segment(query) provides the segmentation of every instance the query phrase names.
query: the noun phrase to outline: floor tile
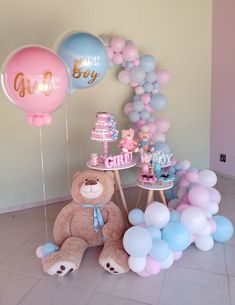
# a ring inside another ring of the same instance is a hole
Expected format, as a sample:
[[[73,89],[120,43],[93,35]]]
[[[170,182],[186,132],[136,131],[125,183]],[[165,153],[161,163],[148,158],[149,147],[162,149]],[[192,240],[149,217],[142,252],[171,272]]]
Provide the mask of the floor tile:
[[[231,305],[235,305],[235,277],[229,276],[228,280],[229,282],[229,288],[231,301]]]
[[[162,283],[164,276],[164,271],[161,271],[160,274],[146,278],[139,277],[136,273],[130,272],[126,274],[114,276],[110,274],[105,273],[100,283],[97,287],[97,291],[107,294],[137,301],[150,304],[154,304],[158,298],[161,288]]]
[[[18,236],[18,237],[10,235],[4,234],[0,234],[0,243],[1,247],[0,254],[0,262],[5,259],[18,248],[24,244],[25,242],[25,237]]]
[[[33,278],[27,277],[21,275],[13,274],[15,273],[3,272],[1,270],[0,275],[0,305],[16,305],[37,282],[38,280]]]
[[[157,305],[201,305],[229,305],[229,294],[227,282],[227,277],[223,275],[207,272],[189,269],[178,267],[173,267],[167,270],[159,302]]]
[[[91,296],[93,291],[88,288],[86,289],[75,287],[66,284],[62,277],[61,282],[57,281],[51,281],[43,279],[39,281],[37,285],[20,301],[19,305],[77,305],[85,305],[88,301]]]
[[[175,262],[175,266],[192,268],[201,270],[214,272],[224,274],[226,274],[226,266],[224,254],[223,244],[221,244],[215,243],[214,247],[209,251],[206,252],[198,250],[195,245],[192,245],[187,249],[183,252],[183,256],[182,257],[179,261]]]
[[[135,301],[125,299],[117,297],[104,294],[97,292],[93,294],[87,305],[125,305],[144,305],[144,303],[142,303]]]
[[[235,194],[235,179],[231,179],[224,177],[222,177],[221,181],[222,193],[229,194],[227,193],[234,194]]]
[[[226,244],[225,247],[225,254],[227,266],[227,271],[229,275],[234,276],[235,276],[235,246]]]

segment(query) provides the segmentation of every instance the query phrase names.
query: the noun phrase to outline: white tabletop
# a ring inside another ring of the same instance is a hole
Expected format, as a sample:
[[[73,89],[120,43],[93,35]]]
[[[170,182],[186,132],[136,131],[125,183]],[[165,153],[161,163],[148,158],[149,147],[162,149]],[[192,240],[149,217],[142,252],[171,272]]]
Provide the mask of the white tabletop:
[[[121,170],[131,168],[135,166],[137,162],[133,160],[132,163],[117,167],[108,168],[103,165],[93,166],[89,163],[91,162],[89,160],[86,164],[88,168],[102,171],[108,171]]]
[[[154,183],[150,184],[152,183],[146,183],[138,181],[136,181],[136,185],[141,188],[149,190],[156,190],[154,191],[160,190],[164,190],[171,189],[174,185],[174,183],[173,182],[165,183],[167,182],[162,182],[161,186],[159,182]]]

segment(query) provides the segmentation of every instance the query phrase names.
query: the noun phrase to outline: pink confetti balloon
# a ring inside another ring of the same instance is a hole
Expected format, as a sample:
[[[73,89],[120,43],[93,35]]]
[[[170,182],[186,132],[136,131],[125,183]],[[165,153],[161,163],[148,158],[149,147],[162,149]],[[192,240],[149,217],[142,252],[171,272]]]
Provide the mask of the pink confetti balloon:
[[[6,62],[2,74],[2,85],[5,93],[11,102],[12,102],[27,113],[27,123],[37,126],[47,125],[51,123],[50,113],[56,110],[64,101],[67,94],[68,84],[68,77],[66,68],[60,58],[51,51],[43,47],[37,46],[32,47],[24,47],[14,52]]]
[[[133,111],[133,103],[128,103],[124,106],[123,111],[126,116],[130,115],[128,114]]]

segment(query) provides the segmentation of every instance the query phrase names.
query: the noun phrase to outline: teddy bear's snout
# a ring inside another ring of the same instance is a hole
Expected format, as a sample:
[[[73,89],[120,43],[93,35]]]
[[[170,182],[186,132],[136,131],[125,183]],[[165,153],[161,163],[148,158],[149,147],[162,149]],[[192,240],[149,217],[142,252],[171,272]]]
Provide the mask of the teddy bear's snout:
[[[93,180],[89,180],[85,182],[86,187],[87,186],[92,185],[96,185],[97,183],[97,181]]]

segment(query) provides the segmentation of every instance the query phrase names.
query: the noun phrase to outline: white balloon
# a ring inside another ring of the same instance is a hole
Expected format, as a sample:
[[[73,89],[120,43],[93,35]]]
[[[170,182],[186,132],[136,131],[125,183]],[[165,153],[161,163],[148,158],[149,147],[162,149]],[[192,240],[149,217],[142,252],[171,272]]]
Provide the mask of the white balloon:
[[[199,236],[205,236],[210,234],[211,232],[211,227],[208,221],[206,225],[204,228],[201,232],[198,233]]]
[[[169,255],[165,260],[160,262],[161,268],[163,269],[167,269],[171,267],[174,261],[174,258],[172,250]]]
[[[159,202],[153,202],[146,208],[144,217],[145,219],[145,224],[150,225],[154,225],[158,227],[160,229],[162,228],[169,222],[170,218],[170,213],[168,208],[163,204]]]
[[[206,235],[208,236],[200,236],[196,239],[195,244],[198,249],[202,251],[208,251],[213,248],[214,244],[214,241],[211,235]]]
[[[182,223],[187,226],[191,233],[195,234],[199,234],[205,227],[207,223],[207,220],[203,210],[197,207],[188,207],[182,212],[181,217],[181,223]]]
[[[217,203],[212,201],[211,201],[208,206],[207,209],[210,211],[211,215],[214,215],[218,213],[219,209],[219,207]]]
[[[145,269],[146,263],[146,256],[142,257],[138,257],[130,256],[128,260],[128,262],[130,269],[134,272],[141,272]]]
[[[216,174],[212,171],[207,169],[200,171],[198,175],[198,183],[204,186],[209,187],[213,187],[217,182],[217,178]]]

